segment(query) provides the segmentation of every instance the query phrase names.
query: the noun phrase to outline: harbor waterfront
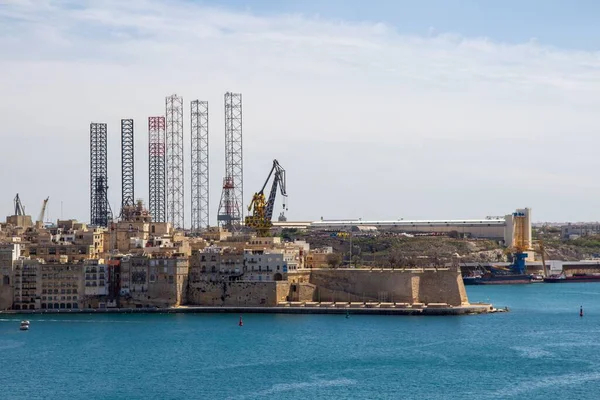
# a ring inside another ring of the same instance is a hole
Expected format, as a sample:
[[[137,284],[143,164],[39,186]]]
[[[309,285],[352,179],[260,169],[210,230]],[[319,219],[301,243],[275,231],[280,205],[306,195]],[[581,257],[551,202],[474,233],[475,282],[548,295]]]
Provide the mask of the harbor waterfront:
[[[366,315],[419,315],[428,316],[484,314],[509,311],[505,309],[496,309],[490,304],[482,303],[453,307],[443,304],[437,304],[431,303],[426,305],[383,303],[316,303],[311,305],[303,303],[299,304],[289,304],[272,307],[246,307],[226,306],[208,307],[196,306],[169,308],[129,308],[65,310],[16,310],[0,311],[0,315],[40,314],[44,315],[67,314],[138,314],[142,313],[165,314],[226,313],[240,314],[244,313],[257,314],[344,314],[348,313]]]
[[[134,398],[157,399],[251,399],[256,398],[289,399],[301,397],[316,399],[380,398],[433,399],[536,399],[559,398],[596,399],[600,368],[600,353],[596,351],[600,329],[600,283],[572,283],[561,285],[476,286],[467,288],[471,302],[490,302],[499,307],[508,306],[512,312],[471,317],[405,317],[358,315],[291,315],[243,314],[243,327],[238,326],[239,314],[121,314],[27,315],[31,328],[25,332],[19,330],[21,316],[0,315],[0,348],[4,365],[12,366],[0,370],[4,399],[68,398],[129,399]],[[579,306],[584,307],[584,317],[579,316]]]

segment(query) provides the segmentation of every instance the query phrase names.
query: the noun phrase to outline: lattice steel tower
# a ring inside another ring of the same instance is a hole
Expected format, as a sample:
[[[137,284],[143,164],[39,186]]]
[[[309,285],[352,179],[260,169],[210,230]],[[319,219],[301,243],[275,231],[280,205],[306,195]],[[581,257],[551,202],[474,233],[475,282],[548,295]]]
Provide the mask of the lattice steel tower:
[[[166,195],[165,186],[166,182],[165,175],[166,171],[165,166],[166,149],[165,148],[165,117],[148,117],[148,124],[149,146],[149,210],[154,222],[166,222]]]
[[[134,191],[134,124],[133,119],[121,119],[121,178],[122,188],[121,215],[125,206],[132,206],[135,204]]]
[[[208,228],[209,224],[209,152],[208,129],[208,102],[204,101],[194,100],[191,103],[191,202],[191,231],[196,232]]]
[[[167,221],[171,223],[174,228],[179,229],[184,229],[184,165],[183,142],[183,99],[175,94],[170,96],[166,97],[166,170],[167,184],[166,188],[167,200]]]
[[[239,224],[243,216],[243,163],[242,140],[242,95],[238,93],[233,93],[227,92],[225,95],[225,148],[226,170],[219,209],[218,220],[220,225],[235,229]]]
[[[107,192],[108,188],[107,179],[107,123],[91,123],[90,126],[90,218],[90,224],[98,226],[107,227],[109,222],[112,218],[112,214],[109,206]]]

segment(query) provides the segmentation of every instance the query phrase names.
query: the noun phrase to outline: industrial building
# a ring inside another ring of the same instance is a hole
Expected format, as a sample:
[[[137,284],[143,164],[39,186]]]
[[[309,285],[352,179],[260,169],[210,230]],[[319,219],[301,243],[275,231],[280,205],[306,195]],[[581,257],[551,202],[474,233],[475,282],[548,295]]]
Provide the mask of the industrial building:
[[[569,224],[561,226],[561,237],[564,239],[575,239],[579,237],[585,236],[600,235],[600,223],[589,223],[573,224],[569,223]]]
[[[525,240],[531,244],[531,208],[524,208],[502,217],[488,217],[484,219],[444,220],[382,220],[378,221],[358,220],[331,220],[307,221],[283,221],[273,222],[273,227],[281,229],[287,228],[294,229],[321,231],[347,231],[367,229],[372,230],[384,230],[411,233],[436,233],[447,234],[455,232],[462,236],[497,240],[509,244],[513,243],[514,235],[515,215],[524,216],[525,222]]]

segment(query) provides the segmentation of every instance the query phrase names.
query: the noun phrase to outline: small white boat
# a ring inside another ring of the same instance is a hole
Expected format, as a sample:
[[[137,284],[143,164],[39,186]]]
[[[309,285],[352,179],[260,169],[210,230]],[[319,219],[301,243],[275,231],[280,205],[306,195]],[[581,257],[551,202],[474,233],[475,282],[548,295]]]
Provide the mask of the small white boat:
[[[29,321],[25,320],[23,321],[21,321],[20,330],[29,330],[29,325],[30,325]]]

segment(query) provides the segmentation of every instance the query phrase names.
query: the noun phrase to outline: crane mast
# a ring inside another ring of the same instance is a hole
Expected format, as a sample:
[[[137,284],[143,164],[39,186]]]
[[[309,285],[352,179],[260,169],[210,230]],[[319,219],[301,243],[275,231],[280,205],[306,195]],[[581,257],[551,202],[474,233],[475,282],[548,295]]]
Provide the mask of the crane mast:
[[[14,215],[18,216],[22,216],[25,215],[25,210],[23,205],[22,204],[18,193],[17,193],[15,198],[14,199],[14,206],[15,210]]]
[[[49,198],[48,196],[43,202],[42,208],[37,220],[36,223],[40,225],[43,225],[43,222],[47,205]]]
[[[527,237],[526,215],[522,212],[515,212],[513,215],[513,227],[514,237],[513,239],[514,259],[510,269],[517,274],[526,274],[526,264],[527,252],[530,248],[531,244]]]
[[[275,201],[278,190],[284,198],[284,210],[285,208],[285,198],[287,197],[286,178],[285,171],[275,158],[271,169],[260,191],[255,193],[249,206],[248,210],[251,215],[247,216],[245,220],[245,225],[256,230],[258,236],[269,236],[272,223],[272,219]],[[273,181],[268,200],[265,199],[264,191],[268,183],[273,175]]]

